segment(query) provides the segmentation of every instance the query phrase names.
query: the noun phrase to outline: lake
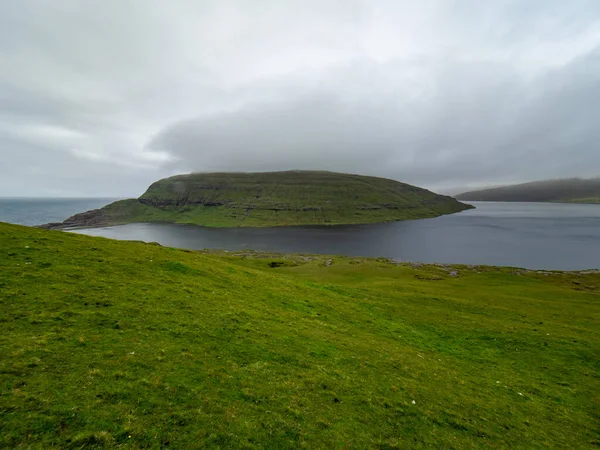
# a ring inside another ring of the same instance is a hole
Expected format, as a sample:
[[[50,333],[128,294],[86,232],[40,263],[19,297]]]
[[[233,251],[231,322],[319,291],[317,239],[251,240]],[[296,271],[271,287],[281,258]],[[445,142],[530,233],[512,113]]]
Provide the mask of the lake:
[[[119,239],[157,242],[165,246],[194,249],[204,248],[234,250],[251,249],[260,251],[335,254],[358,256],[383,256],[405,261],[513,266],[535,269],[576,270],[600,268],[600,205],[528,203],[472,202],[477,209],[437,218],[369,225],[260,228],[207,228],[189,225],[163,224],[135,224],[77,231],[84,234]]]

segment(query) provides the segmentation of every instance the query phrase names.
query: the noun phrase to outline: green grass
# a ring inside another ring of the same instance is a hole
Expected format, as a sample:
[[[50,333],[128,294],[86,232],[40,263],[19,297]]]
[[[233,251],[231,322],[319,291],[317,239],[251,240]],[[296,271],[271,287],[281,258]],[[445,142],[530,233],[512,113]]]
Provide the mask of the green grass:
[[[320,256],[206,253],[0,224],[0,447],[7,448],[161,448],[524,448],[593,448],[600,444],[600,275],[596,273],[541,273],[505,268],[395,264],[386,260]]]
[[[592,204],[600,204],[600,197],[589,197],[585,198],[576,198],[563,201],[566,203]]]
[[[75,216],[59,226],[96,226],[140,222],[168,222],[194,224],[215,227],[245,226],[250,227],[299,225],[326,225],[381,222],[435,217],[472,208],[450,197],[438,195],[424,189],[387,179],[329,172],[309,171],[289,171],[262,173],[208,173],[181,175],[157,181],[139,198],[116,202],[93,214],[91,222],[89,216]]]

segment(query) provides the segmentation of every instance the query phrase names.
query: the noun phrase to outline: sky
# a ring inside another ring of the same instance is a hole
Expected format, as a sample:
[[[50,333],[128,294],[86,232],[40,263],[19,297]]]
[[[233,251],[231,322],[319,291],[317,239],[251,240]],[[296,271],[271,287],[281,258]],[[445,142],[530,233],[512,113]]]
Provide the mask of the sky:
[[[150,183],[165,176],[198,171],[258,171],[304,169],[329,170],[387,177],[449,194],[480,187],[551,178],[600,177],[600,0],[418,0],[302,0],[192,0],[0,0],[0,196],[72,196],[131,197],[141,195]]]

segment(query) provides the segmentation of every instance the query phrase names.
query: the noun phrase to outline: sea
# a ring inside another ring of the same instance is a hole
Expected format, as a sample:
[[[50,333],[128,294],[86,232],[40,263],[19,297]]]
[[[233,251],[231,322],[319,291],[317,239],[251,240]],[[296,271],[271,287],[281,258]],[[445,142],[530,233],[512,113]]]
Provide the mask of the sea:
[[[75,231],[79,233],[124,240],[139,240],[159,243],[166,246],[193,249],[222,249],[230,251],[247,250],[380,257],[387,257],[397,260],[429,263],[495,265],[547,270],[575,270],[600,269],[600,205],[536,203],[472,202],[476,209],[436,218],[366,225],[257,228],[208,228],[190,225],[141,223]],[[49,222],[59,222],[76,213],[103,206],[117,199],[0,199],[0,221],[31,226]]]
[[[67,218],[75,214],[93,209],[97,209],[102,207],[119,199],[116,198],[0,198],[0,222],[5,222],[30,226],[39,225],[52,222],[61,222]]]

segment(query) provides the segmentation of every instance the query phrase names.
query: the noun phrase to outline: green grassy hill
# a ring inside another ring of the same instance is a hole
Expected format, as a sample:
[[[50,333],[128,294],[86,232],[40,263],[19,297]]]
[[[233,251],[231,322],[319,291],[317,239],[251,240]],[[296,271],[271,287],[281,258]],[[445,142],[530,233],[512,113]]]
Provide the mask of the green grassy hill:
[[[463,193],[456,196],[457,199],[467,201],[504,201],[527,202],[549,202],[572,203],[587,203],[600,204],[600,178],[594,179],[569,179],[538,181],[521,184],[474,191]]]
[[[5,224],[0,226],[0,448],[262,448],[592,448],[600,443],[600,274],[535,272],[504,268],[395,264],[386,260],[305,255],[217,254],[178,250],[145,243],[125,242]]]
[[[116,202],[100,210],[91,211],[71,217],[61,224],[49,224],[48,228],[62,228],[76,226],[98,226],[136,222],[164,222],[187,223],[208,226],[266,226],[369,223],[434,217],[469,209],[469,205],[463,204],[450,197],[438,195],[424,189],[387,179],[329,172],[309,171],[289,171],[283,172],[248,173],[201,173],[175,176],[155,182],[140,198]]]

